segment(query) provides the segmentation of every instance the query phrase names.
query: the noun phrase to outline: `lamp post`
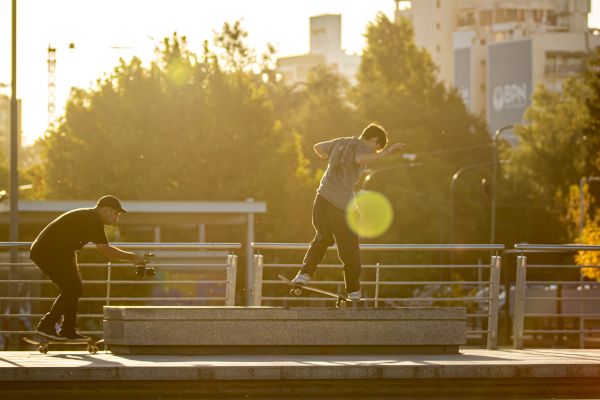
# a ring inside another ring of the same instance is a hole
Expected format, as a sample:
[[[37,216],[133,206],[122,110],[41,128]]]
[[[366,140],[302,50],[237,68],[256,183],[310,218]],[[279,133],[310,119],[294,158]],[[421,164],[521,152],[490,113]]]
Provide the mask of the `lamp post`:
[[[18,155],[18,142],[17,87],[17,0],[12,0],[12,36],[11,79],[11,94],[10,119],[11,123],[10,142],[10,231],[9,235],[11,243],[18,241],[18,167],[17,159]],[[16,251],[11,251],[11,262],[15,264],[17,255]]]
[[[487,162],[479,163],[465,166],[459,169],[453,174],[450,185],[449,199],[448,204],[449,209],[448,226],[448,243],[451,244],[453,235],[454,215],[454,203],[453,199],[454,197],[454,191],[455,185],[460,176],[465,172],[469,170],[478,168],[483,166],[487,166],[491,164],[491,162]]]
[[[18,148],[17,93],[17,0],[12,0],[12,29],[11,52],[11,87],[10,110],[10,170],[9,181],[10,195],[9,199],[10,203],[9,226],[9,241],[14,242],[18,242],[18,177],[17,162]],[[19,280],[19,274],[16,264],[18,260],[18,252],[17,248],[10,248],[10,257],[9,280]],[[19,291],[19,286],[10,285],[9,290],[9,296],[17,296]],[[18,330],[17,319],[10,317],[9,330]],[[10,314],[14,314],[18,313],[17,303],[11,300],[10,305]]]
[[[379,168],[372,170],[366,175],[361,186],[361,190],[365,190],[367,185],[371,180],[373,176],[381,172],[400,168],[405,167],[412,167],[420,165],[419,163],[415,163],[414,161],[417,157],[417,155],[412,153],[404,153],[401,157],[411,162],[407,164],[404,163],[400,164],[396,164],[391,166]]]
[[[513,128],[513,125],[508,125],[498,129],[494,134],[493,139],[492,162],[492,177],[491,194],[492,198],[491,203],[491,211],[490,234],[490,244],[494,244],[496,240],[496,207],[497,185],[498,166],[499,162],[498,149],[498,144],[500,136],[504,131],[508,130]]]

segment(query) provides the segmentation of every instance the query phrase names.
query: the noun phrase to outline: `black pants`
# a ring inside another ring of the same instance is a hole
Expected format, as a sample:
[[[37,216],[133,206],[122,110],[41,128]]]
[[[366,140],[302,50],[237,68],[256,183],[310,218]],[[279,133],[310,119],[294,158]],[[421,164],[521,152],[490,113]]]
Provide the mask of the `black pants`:
[[[312,222],[316,232],[315,236],[304,258],[303,265],[301,272],[306,273],[312,276],[325,254],[329,246],[337,242],[338,256],[344,265],[344,275],[346,286],[346,290],[348,293],[360,290],[360,276],[361,266],[358,237],[348,226],[346,218],[346,212],[336,207],[319,194],[315,199],[313,207]]]
[[[75,254],[70,259],[65,257],[56,258],[46,255],[36,254],[33,250],[29,258],[60,288],[60,293],[54,302],[50,310],[42,319],[41,323],[45,325],[53,325],[59,322],[63,317],[62,327],[61,329],[66,332],[74,331],[76,328],[76,322],[78,302],[82,292],[82,284]]]

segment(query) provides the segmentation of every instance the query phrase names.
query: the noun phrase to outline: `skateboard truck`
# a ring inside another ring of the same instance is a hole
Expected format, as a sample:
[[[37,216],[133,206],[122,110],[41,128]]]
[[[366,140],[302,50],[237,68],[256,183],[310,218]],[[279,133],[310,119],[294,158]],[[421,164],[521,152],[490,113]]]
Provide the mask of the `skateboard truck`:
[[[148,267],[145,263],[136,266],[136,274],[138,277],[142,277],[146,276],[153,277],[156,275],[156,271],[154,267]],[[147,258],[155,257],[155,254],[151,253],[145,253],[144,256],[145,260]]]
[[[322,289],[318,288],[308,285],[299,285],[294,283],[282,275],[278,275],[278,278],[286,284],[292,286],[289,292],[291,296],[297,297],[301,295],[303,290],[309,291],[332,297],[336,299],[336,308],[346,308],[348,303],[353,301],[345,296],[332,292]]]

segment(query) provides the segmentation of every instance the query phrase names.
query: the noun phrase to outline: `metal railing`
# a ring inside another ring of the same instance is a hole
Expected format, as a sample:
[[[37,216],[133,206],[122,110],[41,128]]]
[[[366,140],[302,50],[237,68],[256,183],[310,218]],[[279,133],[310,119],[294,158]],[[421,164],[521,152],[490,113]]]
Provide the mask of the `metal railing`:
[[[520,254],[517,259],[513,328],[513,346],[518,349],[522,349],[526,335],[531,336],[537,344],[544,344],[540,338],[551,336],[552,343],[547,345],[555,346],[565,342],[570,347],[575,336],[581,349],[586,347],[586,340],[594,339],[600,342],[600,336],[592,336],[600,333],[600,283],[585,280],[582,268],[600,268],[600,266],[592,266],[550,263],[536,264],[529,263],[526,254],[538,253],[542,255],[564,253],[571,253],[579,251],[600,251],[600,246],[590,245],[556,245],[518,244],[514,247]],[[556,280],[556,270],[562,270],[566,280]],[[578,275],[575,280],[568,275]],[[572,325],[565,329],[565,324]]]
[[[475,308],[474,312],[467,312],[467,322],[471,321],[473,328],[467,330],[467,335],[480,335],[487,337],[486,347],[492,349],[497,347],[498,316],[500,292],[500,280],[501,258],[498,253],[504,251],[504,245],[420,244],[363,244],[359,246],[362,252],[382,254],[392,252],[412,252],[416,253],[431,252],[449,252],[462,253],[491,252],[489,264],[451,264],[447,263],[431,264],[401,264],[363,263],[362,269],[361,284],[365,301],[376,307],[407,304],[412,305],[434,304],[438,305],[458,303]],[[335,299],[324,296],[299,297],[284,294],[288,292],[286,285],[275,275],[282,273],[290,278],[299,268],[299,263],[265,262],[264,252],[275,251],[274,259],[283,252],[296,251],[306,251],[310,245],[294,243],[251,243],[254,250],[253,268],[254,276],[252,288],[253,306],[260,306],[266,303],[278,304],[292,302],[335,302]],[[384,272],[389,276],[408,270],[420,270],[437,271],[445,276],[456,270],[469,271],[477,278],[468,280],[453,280],[448,278],[439,280],[396,280],[383,277]],[[318,287],[335,287],[334,291],[341,292],[344,284],[341,277],[336,280],[326,280],[316,279],[311,283]],[[447,289],[453,287],[462,289],[471,288],[471,294],[456,296]],[[322,264],[317,271],[330,270],[341,271],[341,264]],[[411,296],[399,296],[394,293],[404,288],[415,287]],[[364,279],[364,275],[369,275],[370,279]],[[483,275],[487,271],[487,280]],[[330,250],[336,249],[334,245]],[[482,323],[483,319],[487,324]]]
[[[153,253],[154,257],[148,260],[148,266],[156,268],[156,277],[138,276],[132,264],[122,263],[92,262],[96,252],[80,254],[79,259],[88,258],[86,262],[79,263],[84,289],[79,308],[86,310],[78,315],[80,327],[85,334],[101,335],[102,305],[150,305],[235,305],[237,265],[237,256],[233,253],[241,248],[240,243],[114,243],[117,247],[128,250],[140,250]],[[0,262],[0,341],[15,335],[30,334],[41,316],[47,311],[58,292],[53,283],[28,259],[30,243],[18,242],[14,243],[0,243],[0,257],[10,260],[9,251],[19,250],[19,263]],[[86,246],[85,250],[94,246]]]

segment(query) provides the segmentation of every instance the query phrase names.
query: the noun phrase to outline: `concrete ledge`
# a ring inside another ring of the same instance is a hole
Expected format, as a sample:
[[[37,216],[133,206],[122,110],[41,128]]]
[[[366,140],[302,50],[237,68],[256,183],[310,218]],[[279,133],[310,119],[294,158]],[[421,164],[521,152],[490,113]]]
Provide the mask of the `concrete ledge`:
[[[458,352],[458,346],[465,343],[466,317],[464,308],[352,308],[346,309],[324,308],[230,307],[127,307],[105,306],[104,311],[104,334],[105,342],[114,354],[350,354],[372,353],[381,354],[400,353],[445,354]]]

